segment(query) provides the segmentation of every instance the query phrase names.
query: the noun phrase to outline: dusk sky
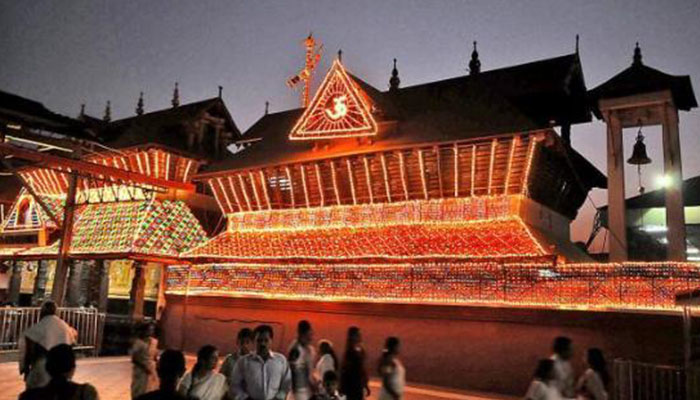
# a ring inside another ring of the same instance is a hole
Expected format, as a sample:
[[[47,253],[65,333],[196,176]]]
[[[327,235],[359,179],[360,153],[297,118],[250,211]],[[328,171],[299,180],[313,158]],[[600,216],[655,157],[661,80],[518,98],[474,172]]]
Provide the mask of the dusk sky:
[[[182,104],[216,96],[218,84],[224,86],[224,100],[242,132],[263,115],[265,101],[271,101],[271,112],[299,107],[299,94],[285,87],[285,80],[303,65],[302,39],[312,30],[326,50],[318,74],[323,74],[339,48],[343,50],[343,62],[351,72],[382,90],[387,88],[392,58],[397,57],[402,87],[465,74],[473,40],[478,40],[482,71],[574,52],[575,34],[580,34],[580,51],[587,87],[591,89],[630,65],[635,41],[640,41],[645,64],[671,74],[690,75],[697,92],[700,79],[700,23],[700,1],[442,1],[159,1],[41,0],[0,2],[0,88],[41,102],[54,111],[76,117],[82,102],[90,115],[102,117],[106,101],[111,100],[113,120],[134,115],[139,90],[144,92],[146,112],[169,107],[175,80],[179,82]],[[689,113],[680,112],[684,178],[700,175],[700,112],[696,109]],[[573,145],[605,173],[604,124],[597,122],[573,127]],[[661,174],[660,127],[644,129],[653,164],[644,169],[645,184],[649,190],[658,186],[655,178]],[[573,226],[574,240],[585,240],[591,227],[592,206],[588,202]],[[627,194],[637,193],[636,170],[630,166],[627,171]],[[591,197],[598,206],[606,203],[605,191],[595,191]],[[625,137],[625,153],[628,158],[634,139],[633,129]]]

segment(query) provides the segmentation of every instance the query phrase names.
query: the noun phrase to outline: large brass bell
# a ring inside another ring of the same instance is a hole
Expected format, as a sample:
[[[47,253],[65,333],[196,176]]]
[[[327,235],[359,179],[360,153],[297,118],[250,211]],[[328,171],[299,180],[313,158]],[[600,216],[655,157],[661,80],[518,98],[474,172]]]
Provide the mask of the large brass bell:
[[[634,165],[641,165],[650,164],[652,160],[648,157],[646,149],[646,145],[644,143],[644,137],[641,133],[641,129],[637,136],[635,144],[634,144],[632,156],[627,160],[628,163]]]

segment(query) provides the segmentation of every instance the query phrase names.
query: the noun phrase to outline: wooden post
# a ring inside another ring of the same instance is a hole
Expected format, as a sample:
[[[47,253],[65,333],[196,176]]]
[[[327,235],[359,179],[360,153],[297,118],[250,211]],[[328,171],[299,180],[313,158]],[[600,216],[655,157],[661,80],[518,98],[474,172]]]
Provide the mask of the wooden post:
[[[12,273],[9,284],[8,297],[9,302],[15,305],[19,305],[20,292],[21,286],[21,279],[22,265],[16,261],[11,261],[11,269]]]
[[[75,198],[78,181],[77,173],[74,171],[69,176],[69,183],[64,210],[64,218],[61,227],[61,231],[58,257],[53,285],[52,294],[53,299],[57,306],[62,306],[65,294],[66,284],[66,280],[68,272],[68,255],[71,243],[75,206]]]
[[[145,267],[143,262],[139,261],[135,261],[133,265],[134,271],[130,293],[129,306],[129,315],[133,322],[134,321],[142,320],[144,315],[145,279]]]
[[[674,261],[686,261],[686,230],[682,189],[682,176],[681,157],[678,127],[678,112],[673,104],[668,103],[663,106],[663,121],[662,125],[664,162],[664,172],[666,179],[669,183],[665,189],[665,203],[668,247],[667,245],[667,259]]]
[[[65,298],[66,305],[69,307],[77,307],[81,306],[81,285],[83,265],[83,261],[73,260],[68,262],[68,270],[69,270],[67,287],[68,289]]]
[[[98,309],[99,312],[106,312],[108,303],[109,279],[109,265],[105,260],[99,259],[94,261],[94,266],[90,270],[90,292],[88,301],[91,305],[95,305]]]
[[[628,253],[626,233],[626,216],[625,193],[624,162],[622,136],[622,125],[616,111],[611,111],[606,114],[607,136],[607,146],[608,196],[608,225],[611,237],[609,243],[609,261],[614,262],[621,262],[628,260]]]
[[[47,260],[38,260],[37,270],[31,302],[32,306],[40,306],[45,299],[46,291],[46,287],[48,279],[48,264]]]

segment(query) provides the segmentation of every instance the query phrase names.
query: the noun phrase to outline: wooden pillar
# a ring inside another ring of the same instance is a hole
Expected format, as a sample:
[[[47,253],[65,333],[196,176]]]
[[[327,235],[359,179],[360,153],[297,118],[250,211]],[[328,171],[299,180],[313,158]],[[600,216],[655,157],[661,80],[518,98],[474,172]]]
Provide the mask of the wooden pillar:
[[[628,260],[628,253],[626,233],[626,216],[624,166],[624,158],[622,136],[622,126],[616,111],[609,111],[606,116],[607,136],[607,154],[608,158],[607,162],[608,182],[608,226],[610,234],[609,247],[609,260],[612,262],[619,262]]]
[[[21,279],[22,265],[16,261],[11,261],[11,274],[8,291],[8,301],[15,305],[19,305],[20,292],[21,286]]]
[[[81,306],[81,287],[83,262],[76,260],[72,260],[69,264],[67,291],[65,301],[67,307],[77,307]]]
[[[145,266],[143,262],[135,261],[133,265],[134,271],[130,293],[129,306],[129,315],[133,321],[143,320],[144,312],[145,288],[146,279],[145,281]]]
[[[100,312],[106,312],[107,310],[109,285],[109,265],[107,261],[99,259],[94,261],[94,265],[90,268],[90,272],[88,302],[89,304],[97,307]]]
[[[686,231],[682,187],[682,170],[679,138],[678,115],[677,110],[672,103],[664,103],[662,128],[663,136],[664,172],[666,179],[669,183],[665,189],[665,200],[667,235],[667,259],[675,261],[686,261]]]
[[[53,299],[57,306],[62,307],[66,289],[66,280],[68,273],[68,257],[72,236],[75,205],[75,198],[78,181],[78,175],[74,172],[69,175],[69,183],[64,210],[64,217],[61,226],[61,234],[59,246],[59,251],[53,285],[52,294]]]
[[[38,306],[42,304],[45,299],[46,293],[46,287],[48,279],[48,260],[38,260],[37,270],[31,302],[32,306]]]

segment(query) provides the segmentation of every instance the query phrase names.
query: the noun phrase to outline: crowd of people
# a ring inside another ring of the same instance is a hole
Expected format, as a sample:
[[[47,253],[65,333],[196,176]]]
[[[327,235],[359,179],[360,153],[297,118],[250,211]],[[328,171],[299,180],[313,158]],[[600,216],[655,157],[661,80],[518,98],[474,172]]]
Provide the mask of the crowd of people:
[[[187,372],[184,353],[170,349],[160,352],[151,324],[144,324],[138,329],[130,351],[132,366],[131,399],[143,400],[363,400],[371,394],[367,369],[367,358],[360,328],[353,326],[348,329],[343,358],[339,359],[332,343],[326,339],[318,341],[318,353],[314,343],[314,330],[308,320],[298,322],[296,337],[289,346],[286,355],[271,350],[275,332],[271,326],[263,324],[254,329],[244,328],[237,333],[235,351],[225,356],[219,367],[220,354],[216,346],[206,345],[199,349],[194,366]],[[91,384],[77,384],[71,381],[76,367],[72,346],[75,342],[77,332],[56,316],[56,305],[48,301],[42,308],[42,320],[25,332],[19,370],[25,377],[27,390],[19,396],[21,400],[47,399],[66,400],[91,400],[100,398]],[[602,350],[595,348],[587,349],[585,361],[588,367],[577,381],[571,363],[573,349],[572,340],[566,337],[557,337],[553,343],[551,357],[539,361],[525,396],[525,400],[550,400],[569,399],[606,400],[610,380]],[[396,337],[387,337],[376,371],[381,380],[379,400],[399,400],[403,398],[407,372],[400,359],[401,341]]]

